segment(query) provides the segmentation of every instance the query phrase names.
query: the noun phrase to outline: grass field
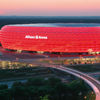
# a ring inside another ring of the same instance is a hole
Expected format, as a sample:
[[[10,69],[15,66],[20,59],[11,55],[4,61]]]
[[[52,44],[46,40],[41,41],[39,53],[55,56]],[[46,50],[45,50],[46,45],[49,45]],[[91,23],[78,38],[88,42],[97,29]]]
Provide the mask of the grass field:
[[[77,70],[84,72],[96,72],[100,71],[100,64],[82,64],[84,65],[80,64],[81,65],[74,65],[66,66]]]

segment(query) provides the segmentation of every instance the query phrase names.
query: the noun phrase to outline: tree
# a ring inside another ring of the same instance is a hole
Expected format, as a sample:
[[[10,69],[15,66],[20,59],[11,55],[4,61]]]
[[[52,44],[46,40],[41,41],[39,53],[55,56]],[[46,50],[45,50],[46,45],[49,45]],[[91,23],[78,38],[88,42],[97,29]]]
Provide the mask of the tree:
[[[43,96],[45,97],[40,96],[40,100],[49,100],[48,97],[48,95]]]
[[[8,89],[8,85],[4,84],[5,85],[0,85],[0,90]]]
[[[61,83],[61,79],[52,77],[48,79],[48,85],[53,86],[54,86],[59,83]]]
[[[4,90],[0,90],[0,100],[11,100],[12,99],[11,92],[9,89],[2,89]]]
[[[36,86],[40,86],[45,84],[45,80],[42,78],[35,78],[33,79],[29,79],[26,83],[26,85]]]

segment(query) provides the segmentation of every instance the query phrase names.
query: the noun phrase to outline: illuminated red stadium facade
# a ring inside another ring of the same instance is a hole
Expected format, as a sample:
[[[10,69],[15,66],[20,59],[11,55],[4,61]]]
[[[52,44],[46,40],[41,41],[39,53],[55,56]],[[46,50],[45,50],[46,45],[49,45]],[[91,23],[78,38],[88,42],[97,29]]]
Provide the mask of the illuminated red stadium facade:
[[[20,50],[35,51],[52,52],[65,52],[72,53],[89,52],[100,52],[100,29],[99,24],[64,24],[58,23],[60,24],[38,24],[14,25],[8,25],[4,26],[1,30],[0,40],[3,48],[7,49]]]

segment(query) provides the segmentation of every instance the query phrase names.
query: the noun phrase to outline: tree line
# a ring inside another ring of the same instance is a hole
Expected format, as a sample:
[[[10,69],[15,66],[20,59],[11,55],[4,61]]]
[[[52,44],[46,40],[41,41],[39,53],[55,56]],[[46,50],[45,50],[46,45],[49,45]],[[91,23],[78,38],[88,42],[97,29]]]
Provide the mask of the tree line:
[[[95,94],[90,89],[85,82],[79,79],[80,80],[76,80],[69,83],[63,83],[61,79],[52,77],[48,78],[39,78],[41,77],[37,78],[28,79],[27,82],[21,83],[23,82],[17,82],[13,83],[12,87],[10,88],[9,89],[7,85],[0,85],[0,100],[95,100]]]

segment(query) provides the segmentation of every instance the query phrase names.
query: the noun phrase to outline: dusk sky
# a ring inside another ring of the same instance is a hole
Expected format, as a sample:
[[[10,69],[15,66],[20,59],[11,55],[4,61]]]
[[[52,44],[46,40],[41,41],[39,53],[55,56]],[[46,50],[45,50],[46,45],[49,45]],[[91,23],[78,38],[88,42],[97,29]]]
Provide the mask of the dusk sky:
[[[28,16],[100,16],[100,0],[0,0],[0,15],[8,15],[25,16],[23,15]]]

